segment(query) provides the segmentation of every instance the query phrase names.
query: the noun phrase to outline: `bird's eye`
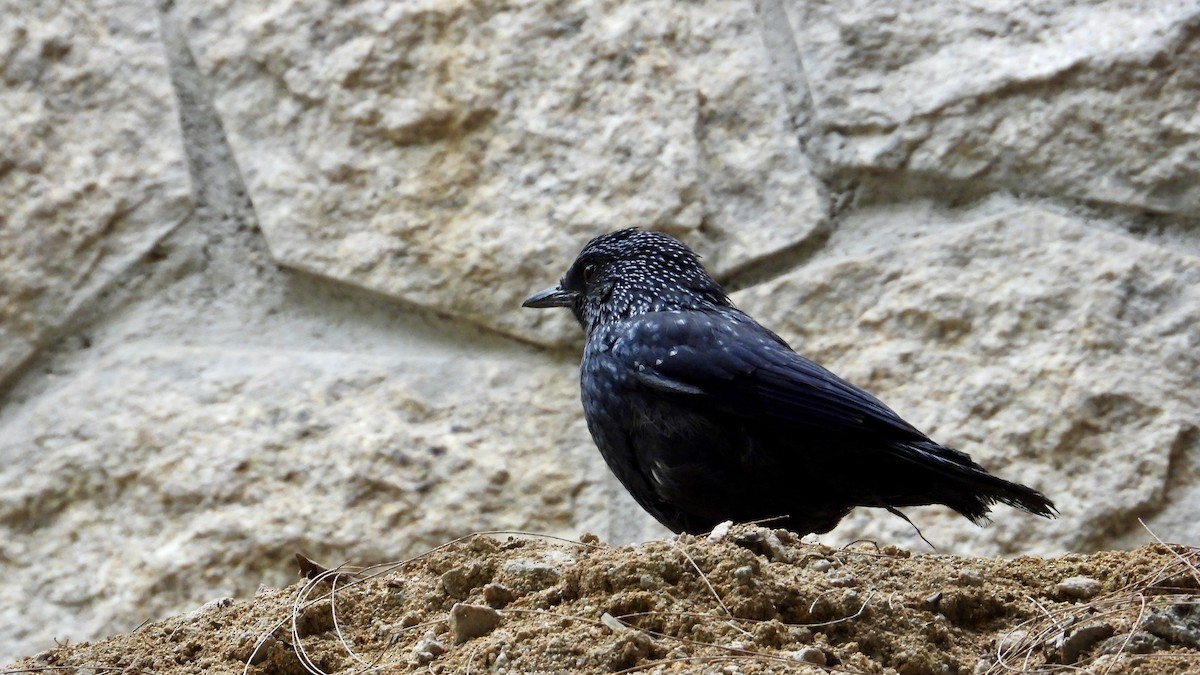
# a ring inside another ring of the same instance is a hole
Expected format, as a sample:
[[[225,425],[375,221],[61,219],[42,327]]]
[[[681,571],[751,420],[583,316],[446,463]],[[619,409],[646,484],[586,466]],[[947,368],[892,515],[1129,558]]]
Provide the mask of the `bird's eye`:
[[[583,279],[586,284],[591,284],[595,279],[597,275],[597,268],[595,264],[589,264],[584,267],[583,274]]]

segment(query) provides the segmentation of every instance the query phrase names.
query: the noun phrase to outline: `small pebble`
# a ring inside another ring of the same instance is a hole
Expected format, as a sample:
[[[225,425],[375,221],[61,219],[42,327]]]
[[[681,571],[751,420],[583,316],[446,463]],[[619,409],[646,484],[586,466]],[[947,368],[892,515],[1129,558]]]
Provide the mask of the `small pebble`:
[[[809,567],[815,571],[820,572],[828,572],[834,565],[827,559],[818,559],[811,563]]]
[[[998,638],[997,650],[1000,652],[1011,652],[1020,649],[1029,635],[1028,631],[1019,629],[1015,629],[1007,632]]]
[[[715,543],[722,541],[728,534],[733,524],[732,521],[724,521],[715,526],[707,538],[708,542]]]
[[[1070,598],[1084,600],[1090,599],[1099,593],[1102,587],[1101,583],[1095,579],[1084,576],[1078,576],[1065,579],[1056,585],[1056,591],[1061,595]]]
[[[463,603],[455,603],[450,612],[450,627],[455,644],[460,644],[472,639],[489,633],[498,625],[501,617],[499,613],[490,607]]]
[[[483,587],[483,597],[485,601],[490,607],[498,609],[502,608],[514,601],[516,597],[512,590],[503,585],[496,583],[489,583]]]
[[[215,610],[229,607],[233,605],[234,601],[232,598],[226,597],[208,601],[199,607],[192,610],[184,614],[179,618],[186,622],[192,621],[207,613]]]
[[[1079,657],[1101,641],[1113,636],[1115,630],[1112,625],[1105,623],[1096,623],[1079,627],[1068,637],[1064,641],[1061,649],[1062,663],[1067,664],[1073,664],[1078,661]]]
[[[546,589],[560,583],[563,570],[575,562],[573,555],[561,550],[551,550],[543,552],[533,557],[509,560],[502,565],[502,572],[509,586],[525,593]]]
[[[777,534],[772,530],[764,531],[764,541],[771,557],[772,561],[788,563],[792,562],[792,557],[790,552],[784,545]]]
[[[968,569],[964,569],[959,571],[958,575],[955,581],[958,585],[964,586],[975,587],[983,586],[985,582],[985,578],[977,571]]]
[[[262,636],[251,633],[244,633],[239,636],[233,653],[236,660],[252,665],[259,665],[268,658],[278,643],[276,639],[271,635]]]
[[[792,654],[792,658],[797,661],[805,663],[809,663],[820,666],[826,666],[827,658],[823,650],[815,647],[807,647],[797,651]]]
[[[1195,606],[1180,604],[1166,610],[1161,609],[1152,611],[1141,621],[1140,628],[1149,633],[1167,641],[1172,644],[1200,651],[1200,613]]]
[[[414,645],[414,656],[419,664],[428,664],[437,657],[446,652],[446,646],[437,640],[433,632],[429,631]]]
[[[629,630],[629,627],[617,619],[607,612],[604,612],[601,617],[601,623],[607,627],[615,633],[621,633]]]
[[[1147,654],[1169,650],[1172,646],[1167,641],[1146,632],[1137,631],[1127,635],[1117,635],[1104,641],[1099,648],[1099,653],[1112,655],[1117,654],[1125,655],[1132,654]]]
[[[748,531],[734,539],[734,543],[755,553],[768,558],[773,561],[792,563],[791,554],[774,532],[765,528],[759,527]]]
[[[466,597],[475,586],[475,579],[467,571],[460,567],[456,567],[441,575],[440,579],[442,586],[448,595],[452,597]]]

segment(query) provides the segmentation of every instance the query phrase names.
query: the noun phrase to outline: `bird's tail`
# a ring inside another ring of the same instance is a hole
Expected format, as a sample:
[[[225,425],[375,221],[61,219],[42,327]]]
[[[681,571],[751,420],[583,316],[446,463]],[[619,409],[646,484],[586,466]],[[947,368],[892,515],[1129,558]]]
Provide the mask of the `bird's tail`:
[[[1057,517],[1058,511],[1053,502],[1042,493],[1029,487],[992,475],[963,452],[941,446],[932,441],[914,444],[909,447],[923,457],[921,464],[937,473],[943,482],[940,501],[978,525],[985,525],[989,522],[988,515],[991,506],[997,503],[1003,503],[1037,516],[1052,518]]]
[[[1056,517],[1058,512],[1053,502],[1042,493],[1024,485],[1006,480],[985,472],[973,472],[969,480],[975,489],[969,494],[969,498],[960,504],[950,504],[949,506],[977,524],[984,524],[988,522],[987,514],[994,503],[1003,503],[1037,516],[1048,518]]]

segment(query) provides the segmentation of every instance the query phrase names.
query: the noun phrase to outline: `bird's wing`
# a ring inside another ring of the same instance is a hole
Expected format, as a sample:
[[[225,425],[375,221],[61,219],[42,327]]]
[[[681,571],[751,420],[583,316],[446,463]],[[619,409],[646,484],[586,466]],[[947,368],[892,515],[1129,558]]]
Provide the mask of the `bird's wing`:
[[[795,353],[783,340],[735,309],[720,313],[698,312],[654,312],[629,319],[623,336],[612,348],[611,355],[645,385],[668,394],[702,399],[726,411],[749,418],[769,418],[812,429],[880,434],[898,441],[927,439],[924,435],[872,395],[852,385],[821,366]]]

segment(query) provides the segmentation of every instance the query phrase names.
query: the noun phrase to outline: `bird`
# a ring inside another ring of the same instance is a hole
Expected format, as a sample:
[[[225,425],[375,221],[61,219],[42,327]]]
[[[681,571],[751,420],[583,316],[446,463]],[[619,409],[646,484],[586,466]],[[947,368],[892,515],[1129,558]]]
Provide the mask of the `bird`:
[[[768,522],[801,535],[827,533],[856,507],[881,508],[913,524],[899,508],[935,504],[947,506],[979,526],[987,525],[991,507],[999,502],[1047,519],[1058,516],[1054,503],[1038,490],[994,476],[964,452],[937,444],[874,396],[794,351],[787,342],[737,308],[687,245],[665,233],[629,228],[598,236],[587,243],[556,286],[534,293],[521,304],[527,308],[569,308],[587,336],[580,366],[581,397],[588,430],[609,468],[640,506],[675,533],[702,534],[723,522]]]

